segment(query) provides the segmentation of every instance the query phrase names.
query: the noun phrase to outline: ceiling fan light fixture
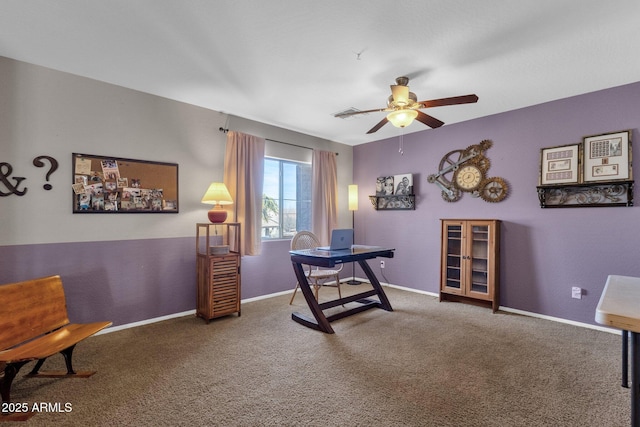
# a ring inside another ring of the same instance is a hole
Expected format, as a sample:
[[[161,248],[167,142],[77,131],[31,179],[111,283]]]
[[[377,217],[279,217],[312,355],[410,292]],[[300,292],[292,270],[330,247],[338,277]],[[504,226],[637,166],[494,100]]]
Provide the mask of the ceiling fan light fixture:
[[[403,128],[411,124],[418,115],[418,111],[409,109],[403,109],[390,112],[387,116],[387,118],[394,126],[399,128]]]
[[[418,110],[425,108],[472,103],[478,102],[478,96],[474,94],[468,95],[429,100],[419,101],[415,93],[410,91],[408,86],[409,78],[405,76],[396,78],[396,84],[390,86],[391,90],[391,94],[387,99],[387,104],[386,108],[373,109],[361,111],[353,109],[334,114],[335,117],[345,118],[360,114],[365,114],[377,112],[389,112],[384,118],[366,133],[371,134],[376,132],[390,121],[395,127],[402,128],[410,125],[416,119],[423,124],[433,129],[438,128],[445,123]]]
[[[408,86],[400,85],[392,85],[391,87],[392,93],[392,97],[394,105],[401,107],[406,106],[409,102],[409,90]]]

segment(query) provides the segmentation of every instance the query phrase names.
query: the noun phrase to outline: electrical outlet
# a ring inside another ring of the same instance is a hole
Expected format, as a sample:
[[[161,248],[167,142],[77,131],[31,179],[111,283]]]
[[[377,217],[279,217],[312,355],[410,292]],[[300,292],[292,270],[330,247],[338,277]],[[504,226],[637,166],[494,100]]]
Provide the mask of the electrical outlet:
[[[385,262],[386,261],[382,260],[380,262],[380,268],[384,269],[385,267]]]
[[[573,288],[572,286],[572,298],[577,299],[581,299],[582,295],[582,289],[579,287],[574,286]]]

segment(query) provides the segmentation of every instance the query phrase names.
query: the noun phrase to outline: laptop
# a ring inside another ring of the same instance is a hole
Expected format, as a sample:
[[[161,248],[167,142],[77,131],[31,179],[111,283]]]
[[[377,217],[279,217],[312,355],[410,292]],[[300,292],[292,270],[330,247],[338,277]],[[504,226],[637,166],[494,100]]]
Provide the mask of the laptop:
[[[340,250],[350,250],[353,244],[353,229],[333,229],[332,232],[330,246],[319,247],[316,249],[321,250],[337,251]]]

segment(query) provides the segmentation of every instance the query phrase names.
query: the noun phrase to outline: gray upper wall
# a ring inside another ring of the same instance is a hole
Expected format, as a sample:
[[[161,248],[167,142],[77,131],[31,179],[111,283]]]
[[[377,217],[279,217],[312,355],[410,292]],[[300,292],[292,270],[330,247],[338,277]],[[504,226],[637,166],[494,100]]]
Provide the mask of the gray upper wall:
[[[0,161],[10,164],[13,170],[10,177],[25,177],[19,189],[29,188],[24,196],[11,195],[0,198],[2,225],[0,229],[0,245],[138,239],[193,236],[196,222],[206,221],[206,211],[210,208],[199,202],[210,182],[222,180],[226,135],[218,131],[220,127],[317,149],[339,152],[338,163],[340,208],[339,221],[344,226],[350,225],[350,215],[346,208],[347,188],[352,178],[352,147],[129,89],[5,58],[0,56]],[[91,215],[72,214],[72,181],[71,156],[73,152],[179,164],[179,214]],[[44,191],[46,169],[32,166],[32,159],[40,155],[51,156],[59,162],[59,168],[49,177],[53,190]]]

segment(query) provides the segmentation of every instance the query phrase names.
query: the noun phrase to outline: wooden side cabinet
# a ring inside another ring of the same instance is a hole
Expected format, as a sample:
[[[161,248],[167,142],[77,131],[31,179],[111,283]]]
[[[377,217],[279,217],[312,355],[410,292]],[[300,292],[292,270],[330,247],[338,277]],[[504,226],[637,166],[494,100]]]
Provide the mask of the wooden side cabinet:
[[[485,220],[457,219],[442,219],[441,223],[442,231],[441,254],[441,270],[440,301],[465,301],[479,303],[490,306],[495,313],[499,307],[499,264],[500,220],[490,219]]]
[[[216,224],[204,223],[197,225],[196,253],[197,285],[196,315],[206,320],[207,324],[213,318],[236,313],[241,316],[241,267],[240,238],[241,228],[239,223],[230,223]],[[226,251],[228,245],[228,253],[220,253]]]

